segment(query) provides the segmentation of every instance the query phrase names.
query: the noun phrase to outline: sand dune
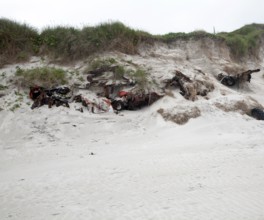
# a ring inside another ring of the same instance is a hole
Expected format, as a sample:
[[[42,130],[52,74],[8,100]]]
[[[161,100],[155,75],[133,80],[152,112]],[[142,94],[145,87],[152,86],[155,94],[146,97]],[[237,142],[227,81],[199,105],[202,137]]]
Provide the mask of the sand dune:
[[[208,100],[201,97],[195,102],[185,100],[177,91],[173,91],[174,97],[165,97],[148,108],[133,112],[125,111],[117,115],[112,113],[94,114],[87,111],[81,113],[75,110],[73,103],[70,109],[61,107],[50,109],[46,106],[32,111],[27,104],[28,100],[15,112],[4,110],[0,111],[0,219],[34,220],[41,219],[145,219],[164,219],[235,220],[239,219],[258,220],[264,218],[264,167],[263,163],[264,147],[264,123],[238,111],[224,111],[216,107],[214,103],[221,103],[225,105],[241,100],[251,103],[251,96],[264,106],[264,79],[261,74],[256,74],[247,88],[231,89],[220,84],[215,78],[216,70],[221,69],[224,59],[216,61],[202,60],[198,57],[180,62],[174,60],[179,56],[179,49],[171,50],[159,46],[144,54],[133,56],[118,54],[106,54],[120,59],[126,59],[151,68],[154,78],[159,79],[171,76],[176,68],[192,76],[195,74],[195,68],[202,69],[215,84],[215,90],[209,94]],[[165,121],[157,111],[161,107],[169,110],[177,107],[186,109],[196,105],[201,110],[201,116],[190,120],[185,125],[178,125],[169,121]],[[6,106],[5,101],[14,99],[15,94],[11,93],[0,99],[1,106]],[[1,71],[10,73],[10,78],[15,68],[15,64]],[[33,65],[42,65],[35,61]],[[23,66],[32,66],[32,62]],[[248,64],[248,69],[255,66]]]

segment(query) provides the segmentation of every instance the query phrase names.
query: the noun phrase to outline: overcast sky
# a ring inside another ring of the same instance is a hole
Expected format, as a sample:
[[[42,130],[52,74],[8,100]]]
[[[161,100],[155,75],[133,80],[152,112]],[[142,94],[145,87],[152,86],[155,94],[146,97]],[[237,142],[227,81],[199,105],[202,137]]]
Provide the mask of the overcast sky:
[[[225,31],[232,31],[246,24],[257,23],[264,23],[264,0],[1,0],[0,9],[0,17],[8,18],[17,21],[26,23],[39,29],[49,26],[64,25],[79,27],[96,25],[103,22],[114,21],[120,21],[129,26],[136,29],[140,29],[155,34],[162,34],[170,32],[190,32],[196,30],[204,30],[212,33],[215,27],[216,32]]]

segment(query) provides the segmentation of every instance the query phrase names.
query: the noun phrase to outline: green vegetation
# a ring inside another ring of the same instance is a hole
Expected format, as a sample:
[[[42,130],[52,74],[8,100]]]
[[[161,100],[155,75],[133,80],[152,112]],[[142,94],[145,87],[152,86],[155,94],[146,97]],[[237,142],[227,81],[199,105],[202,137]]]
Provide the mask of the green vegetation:
[[[146,33],[134,30],[130,28],[119,22],[112,23],[104,23],[99,25],[95,27],[85,27],[81,30],[76,29],[71,27],[63,27],[47,28],[41,33],[40,38],[43,44],[43,51],[50,54],[55,58],[60,58],[64,60],[75,60],[83,58],[95,53],[98,52],[114,50],[130,54],[133,54],[137,52],[138,45],[141,41],[146,40],[149,35],[150,38],[150,35]]]
[[[204,31],[196,31],[189,33],[169,33],[162,36],[159,36],[160,40],[165,42],[170,43],[177,40],[188,40],[192,39],[196,40],[204,38],[208,38],[216,40],[220,40],[225,41],[231,52],[234,58],[241,58],[247,55],[257,56],[258,50],[260,43],[261,38],[264,34],[264,24],[250,24],[252,25],[247,25],[239,29],[229,33],[225,33],[211,34]]]
[[[117,65],[114,71],[114,78],[117,80],[122,79],[126,72],[125,68],[123,66]]]
[[[86,27],[82,29],[82,39],[85,44],[90,46],[89,47],[90,52],[94,52],[111,50],[115,50],[129,54],[133,54],[137,52],[139,43],[142,41],[146,41],[151,35],[147,33],[139,31],[134,30],[130,28],[119,22],[114,22],[112,23],[104,23],[99,25],[95,27]]]
[[[218,36],[213,34],[208,33],[204,31],[200,30],[201,31],[196,31],[188,33],[178,32],[180,33],[170,33],[160,36],[156,36],[162,41],[168,43],[170,43],[177,40],[189,40],[191,39],[196,40],[204,38],[209,38],[219,40],[221,40],[221,37]]]
[[[228,45],[234,58],[241,58],[247,55],[257,55],[261,37],[264,32],[264,25],[260,24],[255,24],[247,25],[235,31],[228,33],[211,34],[201,30],[188,33],[170,33],[163,35],[152,35],[145,32],[132,29],[119,22],[103,23],[94,27],[85,27],[81,29],[77,29],[73,27],[65,27],[61,26],[53,27],[48,27],[39,33],[33,28],[25,24],[21,24],[7,19],[0,19],[0,67],[6,64],[16,62],[28,60],[30,56],[35,55],[48,56],[56,61],[65,62],[75,61],[100,52],[111,51],[119,51],[128,54],[137,54],[140,43],[152,44],[156,41],[160,41],[168,44],[174,41],[180,40],[201,39],[210,39],[223,41]]]
[[[80,82],[85,82],[85,79],[81,76],[77,78]]]
[[[4,90],[8,88],[8,87],[1,84],[0,85],[0,90]]]
[[[122,66],[117,64],[117,61],[113,58],[109,57],[111,58],[102,59],[98,59],[98,58],[93,60],[90,64],[84,71],[86,73],[90,72],[89,71],[98,69],[103,68],[107,68],[113,66],[115,66],[114,74],[114,78],[117,79],[121,79],[124,75],[126,72],[125,68]]]
[[[4,72],[2,73],[1,74],[0,76],[3,78],[6,78],[6,73]]]
[[[147,78],[147,71],[144,70],[139,67],[133,63],[133,66],[137,66],[135,70],[128,68],[119,63],[113,58],[109,57],[111,58],[99,59],[94,59],[90,64],[84,71],[84,73],[88,73],[90,71],[103,68],[107,69],[109,68],[114,75],[114,79],[118,80],[123,78],[125,76],[127,77],[135,80],[140,88],[144,88],[147,84],[149,82]],[[111,70],[111,67],[115,67],[113,68]]]
[[[54,59],[61,58],[67,60],[65,61],[72,60],[79,58],[83,52],[82,44],[80,40],[80,31],[74,28],[68,27],[63,27],[59,26],[59,27],[45,29],[40,35],[40,37],[42,44],[42,52],[43,54],[47,54],[53,58]]]
[[[27,60],[30,56],[38,51],[38,40],[39,36],[37,31],[33,28],[25,24],[20,24],[16,22],[6,19],[1,18],[0,21],[0,68],[4,65],[9,63],[23,61]]]
[[[23,99],[23,94],[18,91],[15,91],[15,95],[17,96],[16,101],[22,101]]]
[[[82,30],[71,27],[65,27],[61,26],[55,27],[49,27],[45,29],[39,34],[35,29],[24,24],[20,24],[16,22],[6,19],[0,19],[0,67],[9,63],[21,61],[26,61],[31,56],[36,54],[41,55],[47,55],[53,59],[57,59],[63,62],[67,62],[81,59],[98,52],[115,50],[130,54],[134,54],[138,52],[138,45],[142,42],[146,42],[153,38],[150,34],[141,31],[137,31],[130,28],[119,22],[108,23],[104,23],[94,27],[84,27]]]
[[[117,63],[117,62],[114,58],[100,59],[96,58],[98,59],[94,59],[91,63],[89,67],[84,71],[87,72],[91,70],[100,69],[98,68],[108,67],[112,65]]]
[[[227,44],[230,48],[232,55],[236,58],[240,58],[249,55],[257,56],[258,48],[260,44],[261,36],[263,36],[264,32],[264,25],[258,24],[250,24],[252,25],[247,25],[239,29],[229,33],[219,33],[218,36],[220,36],[225,39],[225,40]]]
[[[14,112],[16,109],[20,108],[20,104],[19,103],[15,103],[10,109],[10,111]]]
[[[66,84],[67,82],[66,73],[64,70],[56,68],[45,67],[41,67],[41,68],[28,69],[24,70],[24,69],[17,68],[16,75],[16,81],[18,85],[28,88],[30,86],[34,86],[36,85],[48,88],[59,85]]]
[[[140,88],[144,88],[147,84],[148,82],[147,75],[148,75],[146,71],[142,69],[137,69],[136,71],[132,73],[132,75],[135,79],[137,83]]]

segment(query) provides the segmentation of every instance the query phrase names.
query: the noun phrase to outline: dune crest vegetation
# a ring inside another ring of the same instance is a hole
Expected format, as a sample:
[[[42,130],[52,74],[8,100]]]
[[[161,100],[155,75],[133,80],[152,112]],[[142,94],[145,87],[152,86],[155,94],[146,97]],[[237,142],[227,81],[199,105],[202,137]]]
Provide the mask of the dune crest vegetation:
[[[134,54],[138,53],[139,46],[143,43],[148,44],[152,44],[155,42],[163,42],[168,44],[178,40],[196,40],[209,38],[215,40],[219,40],[225,42],[230,49],[233,58],[239,59],[249,55],[257,56],[259,47],[264,31],[264,24],[255,24],[247,25],[239,29],[229,33],[225,33],[211,34],[204,31],[196,31],[189,33],[170,33],[163,35],[152,35],[144,31],[136,30],[126,26],[120,22],[115,22],[103,23],[93,27],[83,27],[81,30],[73,27],[60,26],[54,27],[47,27],[39,33],[36,29],[26,24],[22,24],[5,18],[0,18],[0,67],[6,64],[17,62],[26,61],[33,55],[47,56],[52,59],[62,62],[66,62],[78,60],[94,54],[106,51],[117,51],[128,54]]]

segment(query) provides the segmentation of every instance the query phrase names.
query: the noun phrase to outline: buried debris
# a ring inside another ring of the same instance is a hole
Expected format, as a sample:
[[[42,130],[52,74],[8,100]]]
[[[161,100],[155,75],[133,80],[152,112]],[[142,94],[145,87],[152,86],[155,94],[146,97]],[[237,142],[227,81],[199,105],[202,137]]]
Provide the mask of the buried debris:
[[[164,97],[154,92],[147,93],[141,92],[134,93],[130,92],[120,91],[119,96],[111,100],[103,97],[99,98],[93,99],[92,100],[81,95],[79,95],[75,96],[73,100],[76,102],[82,103],[83,106],[87,108],[90,112],[94,113],[105,112],[110,112],[114,110],[116,111],[127,110],[134,110],[139,109],[142,107],[151,105],[153,103],[162,97]]]
[[[102,67],[88,72],[87,79],[88,83],[87,83],[86,87],[97,92],[100,96],[103,96],[107,98],[111,98],[115,97],[117,93],[125,87],[130,87],[135,86],[136,82],[132,79],[128,77],[124,76],[124,74],[119,72],[120,67],[118,66],[104,66]]]
[[[93,113],[110,112],[112,111],[111,101],[110,100],[106,98],[102,98],[92,99],[92,100],[88,98],[83,96],[84,95],[77,95],[73,98],[73,102],[74,101],[78,103],[82,103],[82,106],[87,108],[87,110]],[[81,112],[83,112],[83,110],[81,107]]]
[[[244,83],[246,82],[250,82],[251,78],[251,74],[260,71],[260,69],[256,69],[254,70],[248,70],[239,74],[231,75],[225,75],[222,73],[218,74],[218,80],[223,84],[230,87],[235,85],[236,84]]]
[[[148,106],[159,99],[164,96],[158,94],[155,92],[144,92],[148,88],[143,89],[139,84],[140,80],[136,77],[137,73],[140,75],[140,79],[144,81],[142,78],[144,74],[139,71],[133,72],[133,70],[126,71],[123,66],[115,65],[116,66],[108,65],[103,65],[96,69],[89,71],[87,77],[88,84],[87,82],[86,88],[94,92],[101,97],[105,97],[105,100],[111,100],[110,104],[115,111],[128,110],[134,110],[142,108],[140,107]],[[78,100],[84,104],[84,99],[79,97]],[[87,105],[87,106],[91,105],[90,100]]]
[[[175,72],[175,76],[171,79],[166,81],[165,83],[166,83],[165,87],[173,86],[181,88],[180,89],[180,94],[184,96],[184,98],[194,101],[197,99],[197,95],[204,96],[205,96],[214,89],[214,87],[213,83],[212,83],[207,80],[192,80],[188,77],[179,71],[177,69]]]
[[[256,119],[259,120],[264,120],[264,111],[262,109],[258,108],[253,108],[251,111],[251,116]]]
[[[145,106],[148,106],[152,104],[159,99],[163,97],[163,96],[158,94],[155,92],[146,93],[143,91],[138,92],[134,93],[130,92],[120,91],[119,93],[119,97],[116,98],[112,100],[112,106],[114,110],[120,111],[125,109],[128,110],[134,110],[139,109]]]
[[[113,66],[103,65],[103,66],[94,70],[89,71],[89,76],[97,76],[102,74],[106,72],[115,72],[118,67],[119,66]]]
[[[201,116],[201,112],[199,108],[197,107],[193,107],[188,109],[187,110],[183,108],[183,109],[176,108],[168,110],[160,109],[157,112],[162,116],[165,121],[171,121],[177,124],[182,125],[186,123],[192,118],[196,118],[200,116]]]
[[[63,105],[61,106],[69,107],[68,101],[70,97],[67,97],[67,96],[70,91],[71,90],[67,87],[59,87],[51,89],[46,89],[42,87],[36,86],[30,88],[30,92],[29,95],[30,97],[34,102],[31,107],[31,109],[32,109],[43,106],[44,105],[48,105],[50,109],[53,105],[56,105],[57,107]]]
[[[239,100],[237,101],[233,101],[229,103],[220,103],[218,102],[214,103],[215,107],[218,107],[216,108],[220,109],[225,112],[237,112],[243,115],[245,114],[249,115],[250,113],[250,106],[252,105],[244,100]]]
[[[228,103],[220,103],[218,102],[214,103],[215,106],[225,112],[237,112],[243,115],[245,115],[245,114],[254,118],[258,120],[264,120],[264,111],[262,106],[255,100],[251,98],[250,99],[244,100],[234,100]]]
[[[124,110],[135,110],[145,106],[149,106],[150,105],[159,99],[164,96],[158,94],[155,92],[146,93],[141,91],[142,92],[134,92],[136,93],[121,91],[118,94],[119,96],[115,98],[111,99],[104,97],[97,97],[89,98],[82,95],[78,95],[74,96],[72,100],[77,103],[81,103],[84,108],[85,106],[90,112],[94,113],[113,112],[113,110],[119,111]],[[34,102],[31,107],[32,109],[46,105],[48,105],[50,109],[53,105],[60,106],[64,106],[69,107],[69,99],[72,97],[66,96],[70,93],[70,89],[67,87],[60,87],[52,89],[46,89],[42,87],[35,86],[30,88],[29,96]],[[83,107],[76,109],[78,111],[83,112]]]

